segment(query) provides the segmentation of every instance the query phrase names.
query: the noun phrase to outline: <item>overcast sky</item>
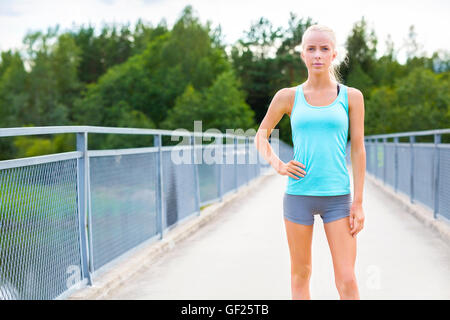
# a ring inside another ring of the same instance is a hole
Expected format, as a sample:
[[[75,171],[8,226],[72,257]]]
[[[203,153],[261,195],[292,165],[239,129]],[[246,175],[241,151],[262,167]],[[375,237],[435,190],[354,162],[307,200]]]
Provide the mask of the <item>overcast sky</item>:
[[[310,17],[316,22],[330,26],[336,32],[338,45],[343,45],[354,23],[358,21],[364,16],[370,28],[374,29],[378,39],[378,54],[384,53],[387,35],[390,34],[395,44],[395,48],[401,47],[407,37],[410,25],[414,24],[418,41],[427,55],[438,49],[450,50],[450,38],[448,34],[450,27],[450,0],[429,0],[425,1],[409,0],[342,0],[338,1],[326,0],[317,1],[285,0],[270,1],[258,0],[110,0],[0,0],[0,51],[21,47],[23,38],[28,31],[44,31],[59,24],[62,30],[77,25],[92,23],[99,30],[103,23],[130,23],[132,27],[139,18],[156,26],[161,19],[165,18],[170,29],[178,18],[186,5],[191,4],[201,22],[212,21],[214,27],[220,24],[225,42],[231,44],[243,35],[244,30],[248,30],[250,25],[261,17],[269,19],[275,27],[281,26],[286,29],[290,11],[301,17]],[[403,63],[404,55],[400,54],[398,58]]]

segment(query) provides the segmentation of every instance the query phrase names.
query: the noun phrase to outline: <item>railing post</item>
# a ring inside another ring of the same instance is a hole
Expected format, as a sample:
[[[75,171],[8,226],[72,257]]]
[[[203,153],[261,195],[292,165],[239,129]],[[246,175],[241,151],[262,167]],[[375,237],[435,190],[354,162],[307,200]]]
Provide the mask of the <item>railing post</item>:
[[[410,136],[410,147],[411,161],[410,180],[410,202],[413,203],[414,203],[414,148],[415,136]]]
[[[160,235],[160,239],[162,239],[164,234],[165,214],[164,209],[165,211],[163,192],[163,173],[162,150],[162,134],[158,134],[154,136],[154,144],[158,149],[158,153],[156,161],[157,163],[157,173],[156,171],[157,177],[157,222],[158,232]]]
[[[371,165],[372,149],[372,141],[371,139],[367,139],[366,142],[367,142],[366,147],[367,156],[366,160],[367,164],[367,168],[366,168],[369,173],[371,170]],[[367,149],[367,144],[369,144],[369,149]],[[353,167],[353,162],[352,165]]]
[[[258,177],[260,174],[259,167],[258,154],[256,149],[255,151],[255,137],[253,136],[251,140],[249,142],[249,149],[250,147],[252,151],[251,151],[254,155],[252,158],[256,160],[256,163],[252,164],[254,175],[254,177]]]
[[[394,176],[395,174],[394,189],[396,193],[398,189],[398,176],[399,176],[398,172],[399,168],[398,163],[398,147],[399,139],[398,137],[394,137],[394,150],[395,154],[394,163],[395,161],[394,168]]]
[[[92,274],[94,271],[94,267],[93,246],[92,241],[93,237],[92,236],[92,220],[91,197],[91,191],[90,168],[90,160],[88,150],[88,134],[86,131],[86,143],[87,155],[86,159],[87,165],[87,195],[88,209],[87,213],[88,227],[88,239],[89,269]]]
[[[374,174],[378,179],[378,139],[373,139],[373,143],[375,147],[375,167],[373,169]]]
[[[249,137],[245,136],[244,143],[245,156],[246,180],[246,185],[249,185],[250,178],[249,167],[249,157],[248,138]]]
[[[386,154],[387,138],[383,138],[383,180],[384,186],[386,183]]]
[[[378,139],[376,139],[378,138],[374,139],[375,151],[375,161],[376,159],[375,164],[374,173],[375,177],[379,178],[378,173]]]
[[[190,141],[192,146],[192,158],[194,174],[194,179],[195,199],[195,210],[197,211],[197,215],[200,215],[200,196],[199,179],[196,153],[195,142],[195,135],[191,135],[190,137]]]
[[[257,149],[255,150],[256,154],[257,168],[258,175],[259,177],[262,173],[262,167],[260,159],[260,155]],[[256,135],[253,139],[253,148],[256,148]]]
[[[439,187],[440,159],[439,161],[440,156],[439,151],[440,153],[439,145],[441,142],[441,134],[435,134],[434,137],[434,168],[433,172],[434,176],[433,190],[434,200],[433,216],[436,220],[437,214],[439,211]]]
[[[234,160],[233,158],[234,166],[234,172],[235,188],[235,192],[239,191],[238,190],[238,182],[237,177],[238,165],[237,161],[238,153],[237,155],[238,149],[237,150],[238,142],[238,138],[236,137],[233,138],[234,144]]]
[[[86,229],[92,227],[87,225],[88,193],[88,172],[89,168],[88,164],[87,143],[87,132],[76,133],[76,145],[77,151],[81,151],[84,155],[80,158],[78,158],[77,173],[78,206],[79,234],[79,240],[81,259],[81,271],[83,279],[87,278],[89,285],[92,285],[92,280],[89,265],[89,252],[87,234]]]
[[[372,153],[372,160],[375,156],[373,154],[376,153],[375,146],[375,139],[371,139],[371,145],[372,143],[371,149]],[[376,175],[375,168],[376,162],[371,160],[371,172],[375,177]],[[376,158],[375,159],[376,161]]]
[[[223,199],[223,171],[222,173],[223,167],[223,136],[219,136],[221,137],[216,137],[215,141],[216,143],[216,151],[214,152],[218,152],[221,159],[220,163],[216,163],[218,170],[218,195],[221,202]],[[219,158],[216,155],[215,159]]]

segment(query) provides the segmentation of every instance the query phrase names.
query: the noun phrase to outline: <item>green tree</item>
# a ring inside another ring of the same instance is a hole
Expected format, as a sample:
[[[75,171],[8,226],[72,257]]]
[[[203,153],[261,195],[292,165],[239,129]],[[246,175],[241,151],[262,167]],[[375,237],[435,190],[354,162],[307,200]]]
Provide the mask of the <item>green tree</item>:
[[[340,71],[346,84],[353,87],[360,89],[366,96],[374,84],[373,80],[373,76],[375,68],[376,58],[376,51],[377,39],[373,30],[369,31],[367,27],[367,23],[363,15],[361,20],[355,23],[346,41],[346,47],[348,60],[348,64],[341,62]]]
[[[244,131],[250,128],[256,129],[255,124],[253,119],[254,113],[251,109],[245,102],[245,94],[239,87],[240,84],[232,71],[228,71],[219,75],[213,85],[202,92],[197,92],[192,85],[188,85],[185,91],[176,101],[175,107],[169,111],[167,119],[163,122],[163,126],[167,128],[174,129],[183,128],[190,131],[194,130],[194,121],[201,120],[203,130],[210,128],[215,128],[225,133],[227,129],[235,129],[242,128]]]
[[[189,82],[198,90],[210,86],[219,73],[232,69],[222,48],[218,47],[213,47],[208,27],[203,27],[192,14],[192,8],[188,5],[171,31],[157,36],[148,44],[143,52],[128,59],[125,63],[112,67],[104,75],[100,77],[98,83],[88,86],[81,99],[76,102],[77,115],[75,120],[79,124],[107,124],[111,126],[118,125],[106,119],[113,119],[108,114],[112,112],[111,107],[120,101],[124,101],[134,110],[138,110],[147,116],[158,127],[166,117],[169,110],[174,106],[176,98],[183,93]]]
[[[28,76],[29,88],[29,103],[23,115],[23,122],[40,126],[47,125],[65,125],[69,124],[69,106],[65,105],[62,99],[62,94],[57,90],[65,85],[63,78],[66,77],[71,81],[74,77],[70,75],[72,68],[55,70],[54,55],[55,46],[50,43],[56,37],[59,26],[53,29],[49,28],[46,34],[40,32],[28,33],[24,40],[28,47],[28,61],[32,68]],[[67,53],[68,49],[63,46],[66,44],[63,39],[62,44],[56,47],[60,62],[68,60],[68,64],[75,63],[70,60],[75,56],[71,53]],[[69,46],[69,50],[74,50],[74,46]],[[55,74],[60,71],[62,74]],[[69,55],[64,57],[66,53]]]
[[[115,116],[115,119],[109,120],[118,127],[138,128],[145,129],[154,129],[155,125],[145,114],[138,110],[134,110],[124,101],[120,101],[110,109],[113,111],[109,114]],[[153,146],[153,136],[147,135],[138,135],[118,134],[109,134],[105,136],[105,142],[103,145],[104,148],[112,149],[133,147],[135,148]]]
[[[78,69],[80,61],[81,49],[76,44],[74,40],[69,34],[66,33],[59,36],[57,41],[53,49],[51,56],[52,71],[54,76],[57,94],[57,99],[59,104],[67,108],[69,121],[72,122],[74,118],[73,111],[74,100],[79,96],[82,88],[82,84],[79,80],[78,73]]]
[[[246,31],[244,37],[238,40],[231,50],[231,56],[236,73],[240,79],[244,90],[248,93],[246,101],[252,108],[255,113],[255,121],[260,122],[264,116],[270,103],[271,96],[278,90],[282,82],[280,79],[281,74],[279,68],[280,66],[274,55],[276,51],[274,47],[277,40],[281,40],[283,30],[279,27],[275,28],[268,19],[262,17],[250,26],[250,30]],[[288,84],[288,81],[283,82]]]
[[[440,81],[439,77],[428,69],[422,68],[415,68],[406,77],[398,79],[397,84],[397,92],[400,106],[408,115],[410,119],[410,125],[409,130],[427,130],[448,127],[449,122],[445,123],[444,121],[450,103],[449,92],[450,87],[448,81]]]
[[[14,127],[24,125],[23,119],[28,103],[29,98],[27,84],[27,76],[21,56],[18,52],[13,52],[9,50],[9,51],[1,53],[0,74],[0,127]]]

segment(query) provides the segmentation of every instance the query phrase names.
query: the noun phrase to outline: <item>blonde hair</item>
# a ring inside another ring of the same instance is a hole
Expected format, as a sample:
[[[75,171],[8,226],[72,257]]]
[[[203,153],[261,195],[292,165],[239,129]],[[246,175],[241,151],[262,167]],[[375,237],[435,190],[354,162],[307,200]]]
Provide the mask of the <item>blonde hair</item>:
[[[341,76],[339,72],[339,67],[340,67],[339,63],[335,62],[340,55],[343,55],[343,63],[347,63],[347,54],[340,54],[341,50],[337,50],[336,38],[335,34],[333,30],[327,26],[320,24],[315,24],[308,27],[303,34],[300,46],[300,52],[303,52],[304,48],[304,41],[307,35],[309,35],[312,31],[316,31],[327,32],[329,36],[332,43],[333,49],[335,51],[338,53],[337,57],[333,60],[329,68],[330,77],[337,82],[341,82]]]

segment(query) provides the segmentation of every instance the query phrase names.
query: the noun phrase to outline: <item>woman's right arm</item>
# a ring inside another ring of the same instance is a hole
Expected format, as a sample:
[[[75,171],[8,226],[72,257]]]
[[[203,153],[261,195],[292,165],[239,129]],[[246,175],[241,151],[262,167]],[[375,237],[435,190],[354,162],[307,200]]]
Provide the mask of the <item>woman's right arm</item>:
[[[268,140],[273,130],[285,113],[288,114],[292,100],[290,96],[291,93],[288,88],[284,88],[277,91],[272,100],[265,116],[261,123],[255,136],[254,143],[258,151],[271,166],[281,175],[287,175],[295,179],[300,179],[293,174],[295,174],[303,177],[307,173],[301,168],[305,168],[304,164],[294,160],[290,160],[287,164],[280,160],[273,150]]]

